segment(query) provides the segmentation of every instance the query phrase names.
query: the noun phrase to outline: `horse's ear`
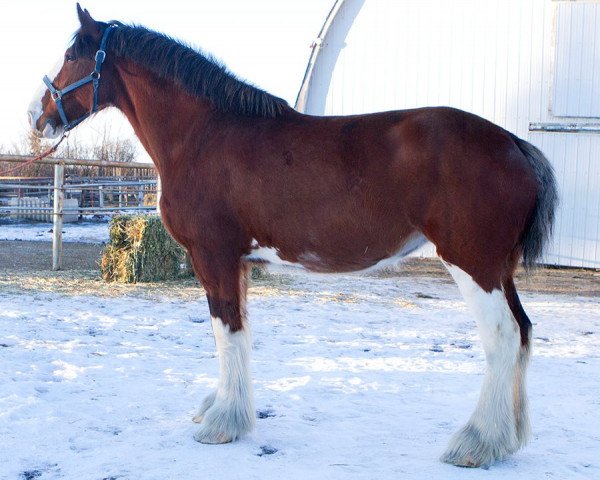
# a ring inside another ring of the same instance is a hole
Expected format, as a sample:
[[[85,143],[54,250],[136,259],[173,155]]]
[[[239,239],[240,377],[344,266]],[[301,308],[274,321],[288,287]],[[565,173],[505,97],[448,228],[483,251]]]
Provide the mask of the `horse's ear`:
[[[100,35],[100,29],[97,23],[91,16],[87,9],[83,10],[78,2],[77,4],[77,12],[79,20],[81,25],[80,32],[81,35],[89,35],[95,39],[99,39]]]

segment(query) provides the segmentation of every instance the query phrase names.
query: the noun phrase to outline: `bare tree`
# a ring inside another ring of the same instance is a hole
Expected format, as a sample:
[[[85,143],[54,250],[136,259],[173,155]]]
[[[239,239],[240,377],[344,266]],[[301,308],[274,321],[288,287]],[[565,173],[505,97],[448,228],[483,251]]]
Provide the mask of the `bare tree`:
[[[113,162],[135,162],[138,153],[135,140],[131,138],[119,138],[111,135],[110,129],[105,126],[101,132],[99,144],[91,145],[82,142],[76,135],[72,135],[62,143],[57,152],[51,155],[57,157],[77,159],[102,160]],[[13,143],[11,148],[0,147],[0,152],[13,155],[24,155],[37,156],[51,147],[53,142],[40,137],[32,131],[28,131],[21,136],[17,142]],[[51,177],[53,173],[53,166],[34,162],[15,171],[14,176],[39,177]],[[67,168],[67,173],[79,176],[101,176],[115,173],[107,169],[83,166],[73,166]],[[9,169],[15,165],[0,162],[0,171]],[[123,169],[118,175],[135,175],[135,171],[127,171]]]
[[[51,146],[50,142],[39,137],[33,131],[29,131],[21,136],[17,142],[13,142],[12,146],[9,148],[2,147],[2,152],[11,155],[36,156],[39,155]],[[48,177],[53,175],[53,166],[36,163],[32,163],[16,170],[12,175],[17,176],[40,177]],[[0,162],[0,171],[8,170],[14,168],[16,164],[5,162]]]

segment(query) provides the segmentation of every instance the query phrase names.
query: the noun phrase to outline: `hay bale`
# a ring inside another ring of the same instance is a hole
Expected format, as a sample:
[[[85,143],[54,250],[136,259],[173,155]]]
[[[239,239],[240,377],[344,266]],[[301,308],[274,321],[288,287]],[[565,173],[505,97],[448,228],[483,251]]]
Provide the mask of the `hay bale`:
[[[128,283],[159,281],[180,278],[192,275],[192,271],[186,259],[186,251],[170,237],[158,216],[142,215],[120,215],[113,218],[109,230],[110,242],[104,249],[101,261],[102,278],[107,281],[112,281]]]
[[[109,231],[110,245],[117,247],[121,247],[127,245],[128,241],[127,241],[125,229],[127,221],[129,220],[130,216],[124,215],[116,216],[111,220],[109,227]]]

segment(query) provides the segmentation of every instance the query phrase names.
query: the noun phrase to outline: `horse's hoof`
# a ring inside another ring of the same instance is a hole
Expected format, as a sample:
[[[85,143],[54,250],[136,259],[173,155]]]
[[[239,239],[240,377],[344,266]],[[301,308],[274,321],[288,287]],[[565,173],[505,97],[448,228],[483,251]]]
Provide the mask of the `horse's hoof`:
[[[232,442],[233,439],[229,436],[223,433],[207,432],[201,428],[199,431],[194,434],[194,439],[199,442],[205,444],[223,444]]]
[[[481,466],[471,455],[467,455],[464,457],[460,457],[455,455],[451,452],[447,452],[441,457],[441,461],[455,466],[469,468],[476,468]]]
[[[518,449],[514,436],[507,435],[494,440],[484,438],[478,428],[468,424],[457,432],[452,439],[448,448],[442,456],[440,460],[443,462],[462,467],[474,468],[479,467],[487,467],[495,461],[500,460],[504,458]]]
[[[199,428],[195,434],[194,439],[199,442],[207,444],[220,444],[232,442],[251,431],[254,423],[255,413],[251,402],[242,405],[236,404],[232,405],[227,403],[216,402],[204,412],[200,411],[194,418],[194,422],[201,422]]]

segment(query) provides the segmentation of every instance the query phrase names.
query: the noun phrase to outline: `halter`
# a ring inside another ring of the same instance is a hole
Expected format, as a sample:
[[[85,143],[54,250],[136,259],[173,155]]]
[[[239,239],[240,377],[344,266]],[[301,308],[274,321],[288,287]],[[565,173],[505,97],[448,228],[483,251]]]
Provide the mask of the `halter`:
[[[105,31],[101,40],[99,48],[95,55],[95,68],[89,75],[61,89],[56,88],[48,76],[44,76],[43,80],[50,92],[52,98],[56,104],[60,117],[64,125],[64,132],[69,131],[98,110],[98,91],[102,65],[106,56],[106,46],[110,33],[117,25],[109,25]],[[67,94],[91,82],[93,86],[93,102],[91,110],[87,113],[73,121],[69,122],[62,103],[62,97]]]

